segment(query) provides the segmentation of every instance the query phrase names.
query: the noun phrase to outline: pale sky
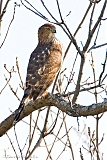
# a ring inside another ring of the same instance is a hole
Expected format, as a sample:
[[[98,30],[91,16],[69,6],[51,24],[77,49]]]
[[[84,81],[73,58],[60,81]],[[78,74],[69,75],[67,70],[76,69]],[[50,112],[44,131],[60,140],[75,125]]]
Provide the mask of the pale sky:
[[[3,88],[6,82],[5,83],[4,73],[9,79],[9,75],[3,67],[5,63],[9,71],[14,65],[15,67],[16,57],[18,57],[21,75],[24,83],[26,76],[26,70],[29,58],[31,53],[35,48],[38,42],[37,33],[38,28],[43,24],[48,23],[31,12],[26,9],[22,6],[16,7],[16,11],[14,20],[10,28],[9,33],[7,37],[5,42],[0,51],[0,73],[1,77],[0,82],[0,90]],[[63,17],[65,20],[73,35],[84,14],[87,7],[90,1],[82,0],[80,4],[79,0],[75,1],[71,0],[72,1],[67,0],[66,2],[59,0],[62,12]],[[92,117],[83,118],[79,118],[80,127],[80,131],[76,132],[78,127],[76,118],[71,117],[67,116],[68,127],[73,125],[73,129],[71,131],[71,141],[73,146],[75,158],[76,159],[80,160],[79,149],[83,145],[85,144],[85,141],[89,141],[84,133],[90,125],[92,131],[95,130],[95,119]],[[7,86],[0,96],[0,102],[1,110],[0,121],[4,120],[7,116],[11,115],[10,110],[13,111],[18,108],[19,102],[10,90],[8,86]],[[101,48],[93,51],[95,60],[96,73],[97,79],[102,69],[101,62],[103,64],[106,52],[106,46]],[[1,38],[0,43],[3,41],[7,28],[12,18],[13,11],[14,5],[14,1],[10,1],[8,9],[3,19],[1,33]],[[100,140],[104,132],[105,134],[105,138],[100,148],[101,153],[104,153],[104,160],[107,156],[106,148],[107,136],[106,125],[107,117],[107,113],[105,113],[99,124],[99,128]],[[88,35],[88,26],[90,17],[90,13],[88,18],[78,33],[76,37],[77,42],[80,48],[82,48],[81,41],[84,44]],[[73,44],[62,67],[62,71],[66,66],[67,70],[65,73],[69,76],[75,56],[77,52]],[[8,154],[11,155],[13,154],[13,150],[11,149],[9,141],[6,136],[2,136],[0,140],[0,159],[3,159],[4,151],[6,149]],[[77,102],[83,105],[87,105],[95,103],[94,95],[93,97],[90,93],[82,93],[79,97]],[[17,132],[19,136],[20,145],[24,146],[23,145],[23,140],[25,143],[25,138],[24,136],[28,130],[28,127],[21,121],[17,126]],[[20,89],[19,84],[20,83],[19,78],[16,73],[13,73],[10,83],[15,91],[18,86],[18,95],[21,100],[23,94],[23,90]],[[97,41],[97,44],[107,43],[107,32],[106,34],[107,22],[103,21],[101,27],[101,32],[99,33],[99,37]],[[57,32],[56,37],[63,43],[64,52],[69,42],[68,38],[58,25],[57,28]],[[49,8],[49,10],[53,13],[55,17],[59,17],[56,5],[56,1],[44,0]],[[92,75],[92,71],[90,65],[89,66],[90,55],[88,55],[84,70],[83,80]],[[42,6],[39,0],[36,1],[32,0],[30,2],[40,11],[47,17],[50,18],[47,13]],[[39,160],[45,159],[45,150],[41,147],[36,151],[36,155],[39,155]],[[17,148],[17,144],[15,144],[15,140],[14,133],[13,129],[10,129],[8,133],[13,141],[13,143]],[[60,159],[63,160],[68,159],[69,151],[66,151]],[[103,1],[98,4],[97,9],[95,13],[95,19],[99,12],[100,8]],[[98,98],[98,102],[102,102],[103,100],[101,96],[104,98],[107,96],[103,93],[104,94],[99,94]],[[90,160],[90,156],[85,152],[84,157],[88,156],[88,159]],[[69,86],[69,91],[74,89],[75,87],[74,85],[73,88]],[[56,150],[60,153],[61,146]],[[66,17],[70,10],[71,12],[70,16]],[[78,74],[79,73],[75,73],[75,80]],[[51,110],[56,111],[55,106]],[[55,130],[58,130],[58,123]],[[20,4],[20,0],[18,0],[17,3]],[[78,65],[76,70],[74,70],[78,72]],[[50,137],[49,142],[53,138]],[[55,149],[52,153],[55,154]],[[61,133],[63,136],[63,131]],[[107,18],[106,16],[103,18]],[[63,88],[65,87],[63,84]],[[42,152],[43,154],[39,154]],[[79,64],[79,57],[78,62]],[[106,69],[107,72],[107,66]]]

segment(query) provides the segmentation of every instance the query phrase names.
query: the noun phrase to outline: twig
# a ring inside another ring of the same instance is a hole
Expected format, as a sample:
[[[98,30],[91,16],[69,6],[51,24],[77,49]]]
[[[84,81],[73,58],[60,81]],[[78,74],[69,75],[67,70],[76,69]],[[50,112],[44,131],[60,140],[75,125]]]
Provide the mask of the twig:
[[[104,79],[102,80],[101,80],[104,72],[105,70],[105,68],[107,60],[107,51],[106,49],[106,54],[104,64],[101,65],[103,65],[103,69],[99,77],[99,84],[101,85]]]
[[[7,77],[4,75],[6,82],[6,83],[2,89],[1,88],[0,95],[9,83],[9,81],[10,81],[12,77],[12,73],[16,71],[14,71],[14,65],[10,71],[7,69],[6,64],[4,64],[4,67],[7,72],[8,72],[9,76],[8,80]]]
[[[47,160],[48,160],[49,157],[54,145],[59,134],[64,122],[64,120],[66,117],[67,116],[64,117],[59,129],[58,130],[57,134],[55,138],[51,147],[48,155],[46,159]]]
[[[48,146],[45,139],[46,138],[43,138],[47,151],[47,152],[49,156],[50,160],[53,160],[51,154],[50,156]]]
[[[26,145],[27,145],[27,140],[28,142],[29,135],[28,135],[25,142],[24,147],[23,145],[22,152],[24,150]]]
[[[73,64],[71,72],[69,77],[68,82],[65,89],[64,94],[66,93],[68,87],[71,82],[71,80],[72,80],[74,75],[73,72],[75,64],[77,59],[78,53],[77,53]]]
[[[82,77],[83,73],[83,69],[85,61],[85,58],[81,58],[81,60],[79,72],[78,78],[75,91],[72,101],[72,103],[73,105],[76,101],[79,94],[80,88],[80,84]]]
[[[96,45],[96,43],[98,36],[100,30],[101,24],[101,23],[100,21],[97,33],[95,38],[94,45]]]
[[[10,138],[8,134],[6,133],[7,136],[11,145],[14,152],[16,156],[16,159],[18,160],[18,156],[16,151]]]
[[[62,155],[66,148],[67,144],[67,142],[66,142],[63,149],[62,148],[62,152],[61,150],[60,153],[56,159],[57,160],[59,160],[60,156]]]
[[[3,17],[6,12],[6,10],[10,0],[7,0],[7,1],[2,11],[2,6],[3,0],[1,0],[0,3],[0,24],[1,26],[1,22]]]
[[[18,139],[15,128],[15,125],[14,127],[14,131],[17,144],[21,155],[22,160],[23,160],[23,156],[22,151],[19,144]]]
[[[66,29],[70,36],[70,39],[74,45],[76,49],[82,58],[83,58],[83,54],[80,49],[80,48],[77,43],[76,40],[70,31],[68,27],[65,23],[66,22],[63,23]]]
[[[89,91],[95,88],[100,87],[102,86],[98,84],[98,85],[90,87],[84,88],[79,90],[79,92]],[[66,94],[62,94],[62,96],[66,97],[75,93],[75,91],[71,91],[73,92],[69,92]]]
[[[46,114],[44,126],[41,132],[41,134],[36,144],[32,150],[26,158],[26,159],[30,158],[32,154],[39,145],[44,137],[45,137],[46,129],[47,124],[48,120],[49,113],[50,109],[50,108],[49,106]]]
[[[59,110],[58,110],[55,121],[54,120],[53,126],[50,130],[48,128],[47,132],[46,134],[45,132],[45,136],[49,135],[50,134],[51,134],[55,127],[57,123],[59,112]],[[48,133],[48,129],[49,131]]]
[[[14,4],[14,7],[13,16],[7,29],[7,31],[3,41],[0,46],[0,49],[2,47],[6,39],[8,34],[13,21],[15,16],[16,6],[18,5]]]
[[[97,33],[95,38],[94,45],[86,52],[88,52],[96,46],[96,43],[100,29],[101,23],[100,21]]]
[[[8,80],[5,76],[5,80],[7,81],[3,88],[1,89],[0,94],[1,94],[8,84],[12,76],[11,77],[11,73],[9,78]]]
[[[44,16],[42,13],[40,13],[37,9],[34,8],[34,7],[31,5],[31,3],[26,0],[24,1],[29,4],[34,10],[31,9],[31,8],[28,7],[24,4],[23,1],[21,0],[21,2],[23,6],[38,16],[47,21],[50,21],[48,20],[49,19]],[[34,11],[35,10],[35,11]]]
[[[91,15],[90,19],[89,28],[89,37],[91,32],[92,22],[93,20],[92,19],[94,14],[96,3],[97,0],[95,0],[94,4]]]
[[[58,0],[56,0],[59,13],[61,19],[62,25],[64,21],[65,20],[63,20],[60,8]]]
[[[74,160],[74,154],[72,146],[69,135],[68,134],[67,125],[65,120],[64,118],[64,123],[66,132],[69,145],[70,151],[71,151],[72,159]],[[64,112],[63,115],[64,117]]]
[[[5,76],[5,81],[6,79],[8,86],[9,84],[10,89],[15,96],[18,100],[19,101],[20,101],[19,97],[17,95],[16,91],[14,91],[14,90],[10,84],[9,83],[9,82]]]
[[[24,89],[23,81],[22,80],[19,68],[18,59],[16,56],[16,65],[18,73],[20,80],[21,84],[21,88]]]
[[[102,20],[107,20],[107,18],[102,18]]]
[[[25,158],[26,157],[27,157],[29,151],[32,143],[35,131],[36,127],[37,127],[37,123],[40,115],[40,111],[38,111],[38,113],[35,124],[31,138],[31,140],[28,147],[26,154]]]
[[[87,53],[91,51],[92,49],[96,49],[107,45],[107,43],[103,43],[105,44],[97,45],[98,46],[93,45],[87,52]]]
[[[106,7],[107,1],[107,0],[105,0],[104,4],[101,11],[100,16],[99,15],[98,19],[90,33],[90,34],[87,39],[86,43],[83,49],[84,54],[86,52],[88,48],[94,33],[100,22],[102,18]]]
[[[56,23],[59,23],[56,19],[51,13],[47,7],[46,6],[44,2],[42,1],[44,0],[41,0],[41,2],[43,6],[46,10],[48,13]],[[48,21],[50,22],[49,19]]]
[[[84,160],[83,154],[81,150],[81,147],[80,150],[80,156],[81,160]]]

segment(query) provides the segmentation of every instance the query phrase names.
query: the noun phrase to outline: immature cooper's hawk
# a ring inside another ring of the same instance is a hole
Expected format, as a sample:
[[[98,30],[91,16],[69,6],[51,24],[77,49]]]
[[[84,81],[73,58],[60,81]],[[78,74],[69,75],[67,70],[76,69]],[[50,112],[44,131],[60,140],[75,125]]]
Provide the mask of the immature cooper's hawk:
[[[41,96],[52,83],[56,75],[56,74],[60,68],[62,59],[62,48],[60,43],[55,37],[56,29],[54,25],[50,24],[45,24],[39,28],[38,33],[38,44],[36,48],[32,53],[30,57],[29,64],[28,63],[26,82],[26,87],[24,93],[24,95],[22,99],[18,109],[18,113],[16,115],[14,120],[14,124],[17,122],[24,107],[24,106],[29,99],[33,99],[34,100]]]

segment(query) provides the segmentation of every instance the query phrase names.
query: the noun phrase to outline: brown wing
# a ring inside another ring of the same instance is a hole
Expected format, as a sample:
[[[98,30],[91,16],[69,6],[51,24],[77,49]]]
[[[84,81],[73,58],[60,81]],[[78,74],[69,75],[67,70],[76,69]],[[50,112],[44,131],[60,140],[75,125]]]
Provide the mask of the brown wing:
[[[30,100],[31,98],[35,99],[39,96],[42,95],[51,84],[53,81],[58,70],[59,70],[61,63],[61,54],[62,54],[61,50],[60,50],[51,44],[45,45],[47,44],[40,46],[39,46],[35,49],[31,55],[28,66],[27,72],[26,83],[26,87],[25,91],[24,96],[25,97],[29,96]]]
[[[24,107],[25,102],[28,98],[31,99],[31,98],[35,99],[39,96],[42,95],[51,84],[53,81],[55,77],[57,72],[59,69],[61,65],[62,57],[62,51],[60,45],[55,44],[52,44],[48,45],[44,45],[40,46],[40,45],[35,49],[31,55],[28,66],[27,72],[26,83],[26,87],[23,98],[22,99],[18,109],[18,113],[15,116],[14,121],[14,125],[17,122]]]
[[[27,71],[26,83],[26,87],[24,93],[24,95],[19,106],[17,113],[15,116],[14,120],[14,124],[17,122],[23,109],[26,102],[28,102],[28,99],[32,99],[31,98],[35,99],[39,96],[43,94],[49,86],[50,86],[54,79],[58,70],[59,70],[61,64],[62,52],[60,43],[56,40],[55,36],[56,30],[55,26],[51,24],[46,24],[42,26],[41,26],[38,31],[38,45],[31,55],[28,66]]]

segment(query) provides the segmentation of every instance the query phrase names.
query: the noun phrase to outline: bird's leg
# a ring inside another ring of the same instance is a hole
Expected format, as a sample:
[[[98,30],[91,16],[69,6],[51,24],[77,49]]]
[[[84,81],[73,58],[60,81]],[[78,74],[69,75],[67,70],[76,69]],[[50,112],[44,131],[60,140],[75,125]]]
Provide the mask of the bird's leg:
[[[45,98],[48,94],[48,91],[45,91],[41,96],[41,98]]]

